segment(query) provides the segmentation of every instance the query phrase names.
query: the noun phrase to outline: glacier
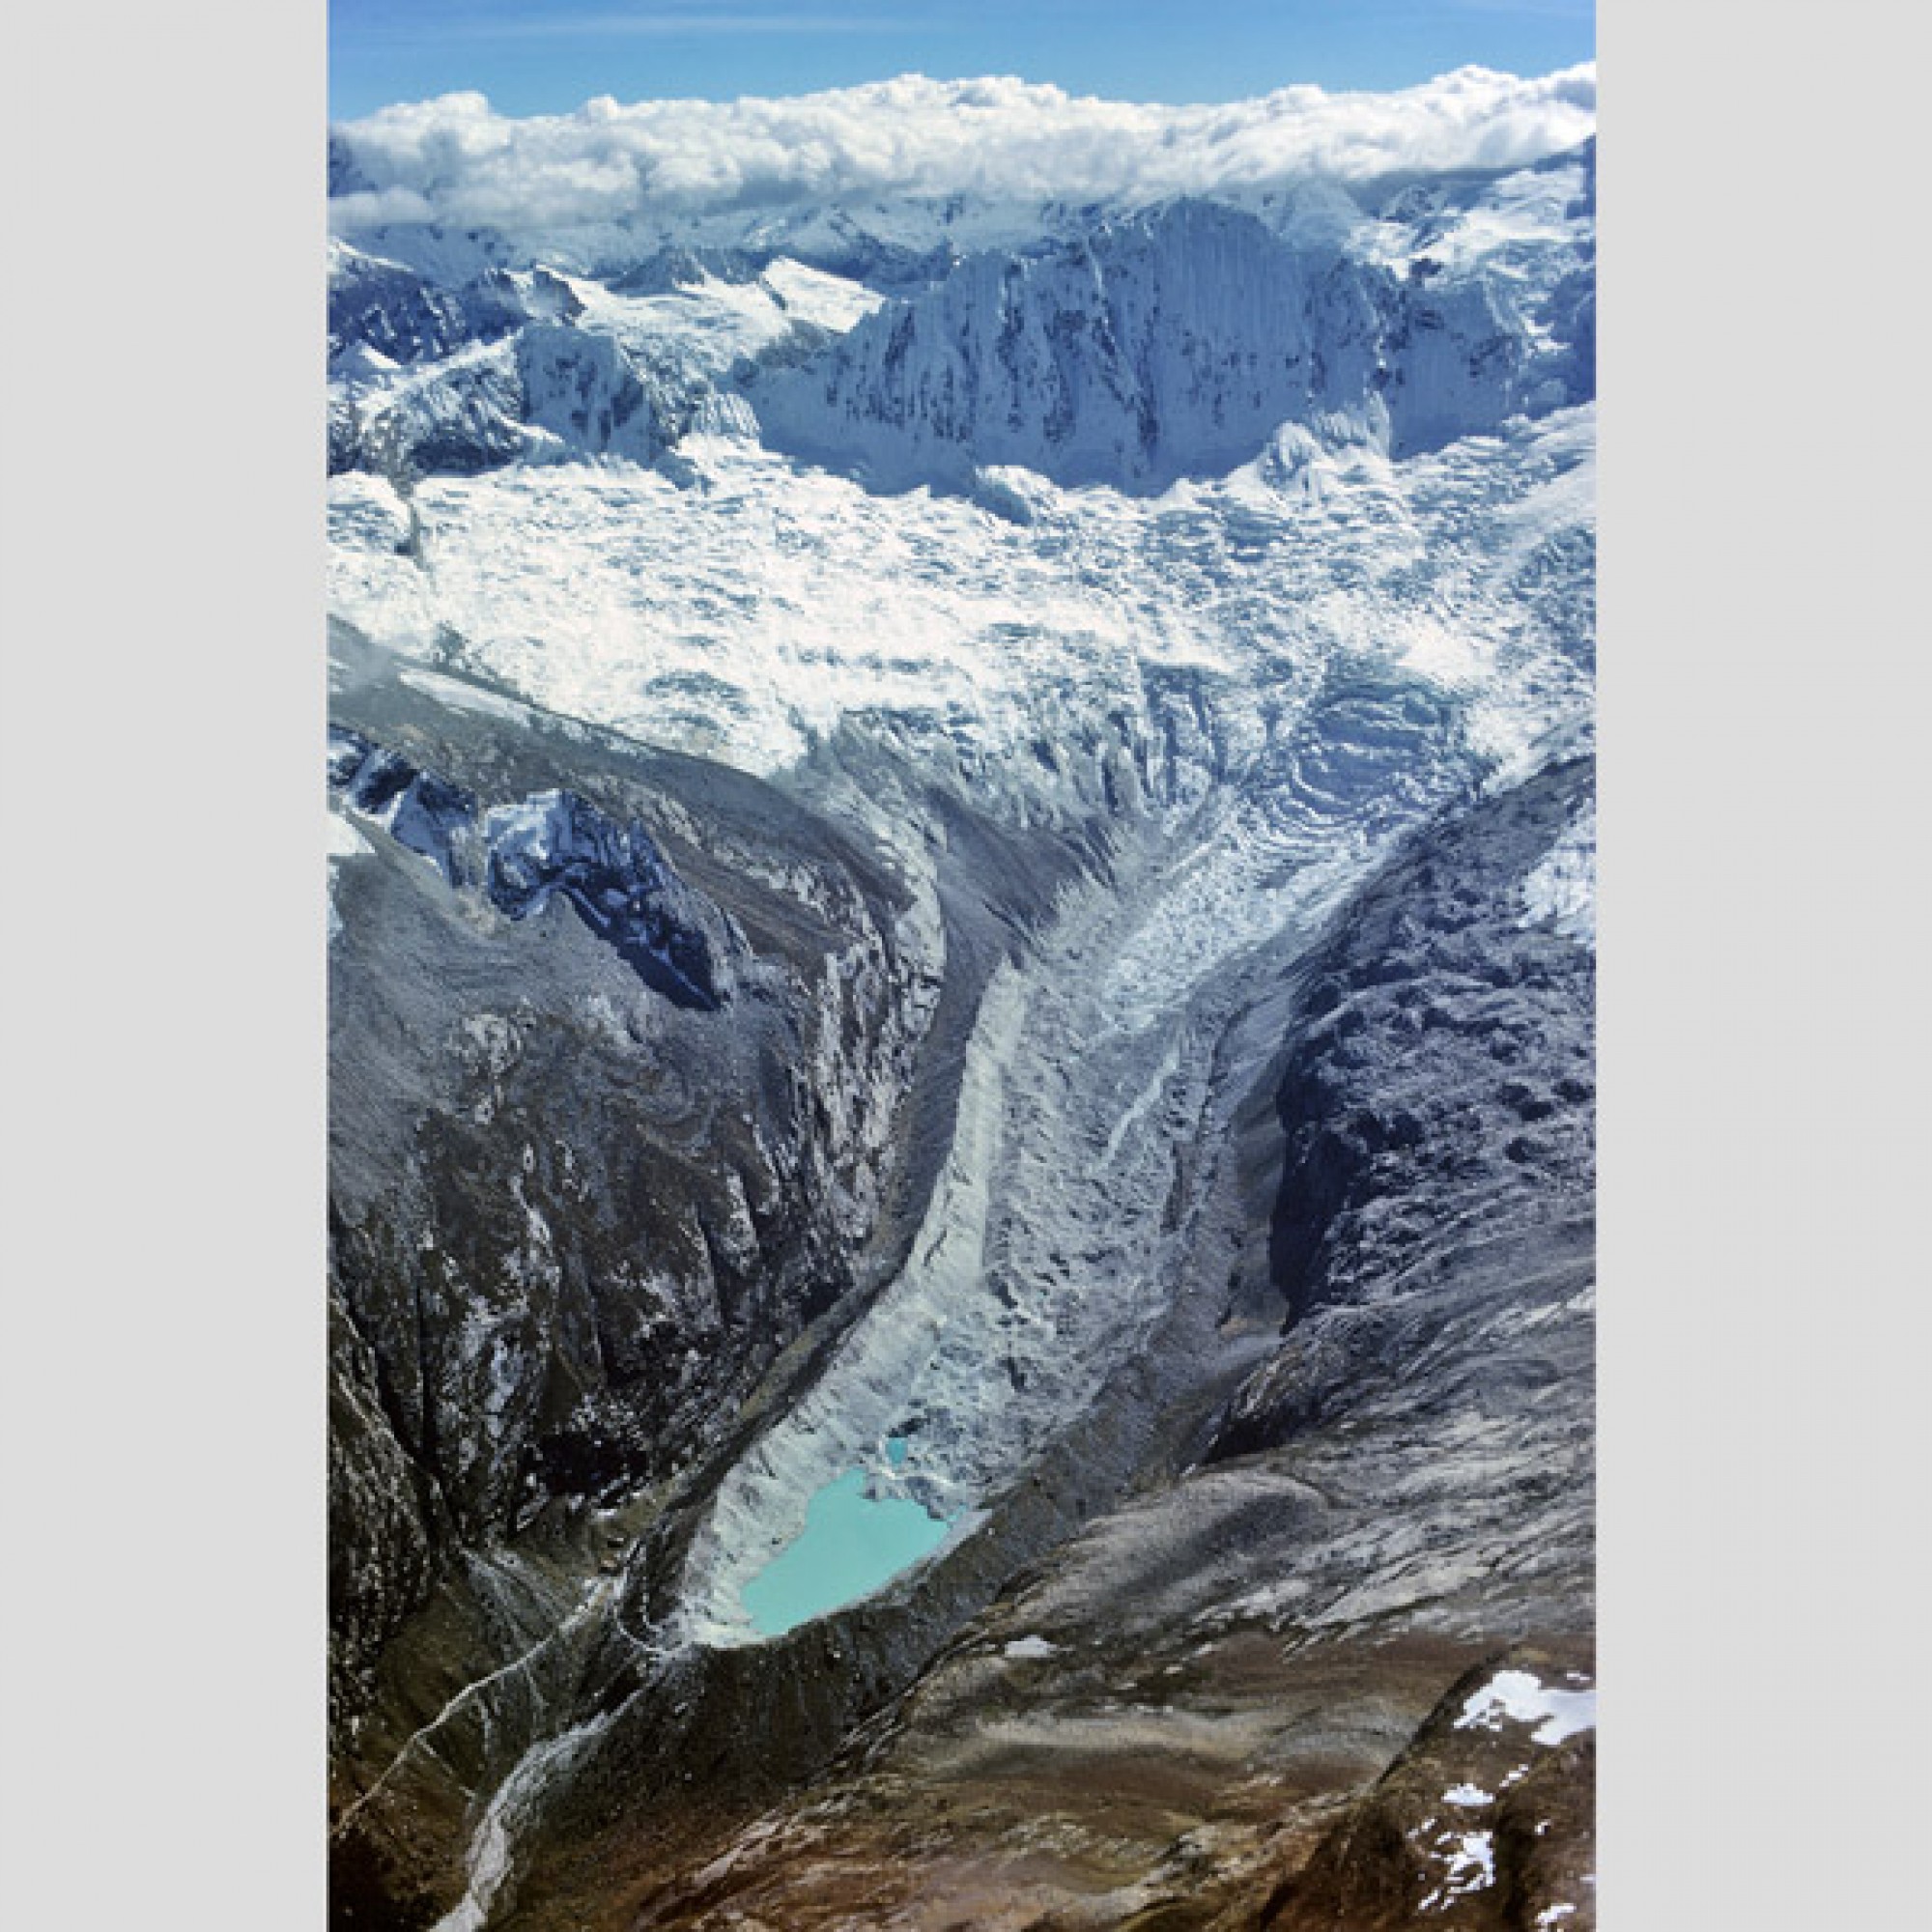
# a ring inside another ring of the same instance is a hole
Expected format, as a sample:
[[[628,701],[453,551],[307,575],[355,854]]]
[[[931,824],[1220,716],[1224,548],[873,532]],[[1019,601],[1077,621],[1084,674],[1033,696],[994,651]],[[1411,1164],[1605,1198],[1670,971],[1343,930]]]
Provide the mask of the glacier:
[[[1272,1452],[1287,1418],[1317,1414],[1293,1320],[1247,1280],[1292,1244],[1238,1189],[1302,981],[1406,853],[1490,812],[1508,863],[1469,860],[1460,906],[1496,902],[1525,985],[1575,988],[1593,964],[1595,559],[1595,78],[1463,76],[1380,102],[1293,90],[1235,111],[1125,110],[987,82],[711,110],[676,102],[511,125],[458,98],[334,129],[329,275],[330,944],[337,974],[341,1369],[361,1460],[344,1485],[386,1540],[354,1569],[341,1752],[355,1829],[455,1926],[508,1924],[553,1813],[771,1684],[813,1751],[929,1660],[1003,1583],[1166,1463],[1156,1417],[1189,1374],[1231,1406],[1186,1455]],[[889,180],[836,130],[817,183],[777,147],[721,189],[692,157],[749,124],[879,127],[938,114]],[[834,1510],[892,1510],[916,1530],[846,1588],[814,1575],[796,1617],[773,1603]],[[1574,1196],[1571,1075],[1558,1100],[1515,1075],[1507,1160]],[[1379,1120],[1298,1154],[1315,1195],[1415,1140]],[[397,1647],[516,1689],[437,1706],[395,1688]],[[1487,1015],[1518,996],[1446,943],[1441,975]],[[948,144],[979,116],[1036,129],[1028,154]],[[1587,1319],[1554,1264],[1537,1322]],[[1273,1617],[1293,1593],[1248,1577],[1226,1600]],[[864,1662],[798,1690],[806,1644]],[[999,1654],[1037,1667],[1069,1647],[1026,1630]],[[1360,1209],[1363,1241],[1401,1232],[1401,1206]],[[1056,1474],[1104,1470],[1065,1501]]]

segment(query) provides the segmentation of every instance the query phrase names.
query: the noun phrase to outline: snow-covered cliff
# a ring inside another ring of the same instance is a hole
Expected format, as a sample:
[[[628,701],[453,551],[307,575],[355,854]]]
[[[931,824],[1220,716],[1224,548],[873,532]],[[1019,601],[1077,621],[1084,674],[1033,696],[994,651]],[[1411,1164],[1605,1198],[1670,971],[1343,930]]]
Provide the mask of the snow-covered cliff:
[[[1160,488],[1180,474],[1216,475],[1254,456],[1274,429],[1289,421],[1365,433],[1400,456],[1586,399],[1594,391],[1577,315],[1497,271],[1452,272],[1418,253],[1403,274],[1351,245],[1355,238],[1338,224],[1285,234],[1245,211],[1188,199],[1036,252],[975,257],[929,293],[878,311],[810,364],[774,376],[753,392],[769,440],[821,462],[854,463],[882,484],[963,480],[977,465],[1020,465],[1065,483]]]
[[[381,237],[424,267],[336,246],[330,286],[337,468],[465,474],[517,461],[592,456],[648,463],[695,430],[758,431],[772,447],[862,474],[878,487],[962,486],[986,466],[1020,466],[1063,483],[1156,491],[1179,476],[1215,476],[1249,459],[1287,422],[1409,455],[1594,396],[1594,157],[1589,146],[1523,169],[1390,186],[1309,183],[1263,193],[1181,197],[1124,212],[1055,202],[978,228],[960,207],[900,206],[742,221],[715,240],[719,218],[612,239],[591,271],[496,266],[507,249],[433,231]]]

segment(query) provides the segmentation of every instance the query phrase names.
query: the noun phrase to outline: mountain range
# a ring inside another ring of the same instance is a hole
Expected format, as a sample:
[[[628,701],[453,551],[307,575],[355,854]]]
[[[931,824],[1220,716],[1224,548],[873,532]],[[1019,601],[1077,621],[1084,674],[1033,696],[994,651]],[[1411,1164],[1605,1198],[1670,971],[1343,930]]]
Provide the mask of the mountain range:
[[[1592,1926],[1595,148],[1582,83],[1466,75],[1349,113],[1296,90],[1231,110],[1108,110],[993,81],[816,97],[826,157],[715,110],[733,167],[698,169],[675,102],[502,128],[464,97],[333,130],[328,314],[330,1090],[330,1829],[333,1922],[369,1928],[1493,1926]],[[834,1522],[918,1530],[895,1562],[863,1572]],[[867,160],[901,123],[927,130],[895,182]],[[992,116],[1007,143],[978,166],[971,132]]]

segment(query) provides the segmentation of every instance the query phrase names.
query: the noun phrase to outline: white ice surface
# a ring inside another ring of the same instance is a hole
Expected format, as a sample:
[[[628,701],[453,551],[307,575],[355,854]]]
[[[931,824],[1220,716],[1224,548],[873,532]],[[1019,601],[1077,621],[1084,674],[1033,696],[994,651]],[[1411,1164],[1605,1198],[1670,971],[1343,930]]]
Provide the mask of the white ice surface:
[[[692,437],[679,448],[692,481],[616,462],[518,468],[417,485],[423,564],[398,552],[398,505],[386,486],[358,475],[330,480],[330,600],[338,613],[403,653],[439,660],[449,636],[493,679],[549,709],[760,771],[783,767],[843,717],[890,714],[913,731],[985,755],[1062,730],[1069,716],[1146,711],[1148,678],[1189,671],[1219,681],[1238,752],[1334,662],[1376,664],[1455,696],[1477,749],[1506,760],[1584,704],[1588,582],[1524,598],[1525,577],[1549,584],[1551,547],[1590,528],[1595,412],[1585,408],[1396,465],[1363,448],[1296,454],[1289,470],[1265,457],[1214,483],[1182,483],[1154,499],[1033,482],[1030,526],[925,489],[886,497],[731,437]]]

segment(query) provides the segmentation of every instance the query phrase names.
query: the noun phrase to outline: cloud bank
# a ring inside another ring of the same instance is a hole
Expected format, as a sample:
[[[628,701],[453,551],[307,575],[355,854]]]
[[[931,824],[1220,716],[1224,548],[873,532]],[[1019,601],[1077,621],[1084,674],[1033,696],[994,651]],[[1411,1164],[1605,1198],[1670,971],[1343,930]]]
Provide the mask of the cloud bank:
[[[575,226],[852,198],[974,196],[996,202],[1153,201],[1180,193],[1252,189],[1316,176],[1354,181],[1391,172],[1522,165],[1573,147],[1595,131],[1596,68],[1589,64],[1533,80],[1469,68],[1400,93],[1334,93],[1300,85],[1235,104],[1174,106],[1105,101],[1007,77],[946,83],[916,76],[810,96],[727,102],[594,99],[571,115],[510,119],[495,112],[481,94],[457,94],[387,109],[333,128],[333,224],[341,233],[380,224],[427,222],[505,229]]]

